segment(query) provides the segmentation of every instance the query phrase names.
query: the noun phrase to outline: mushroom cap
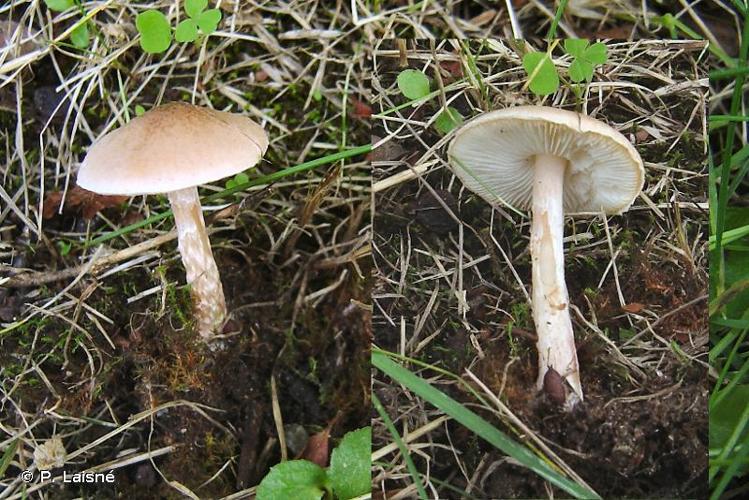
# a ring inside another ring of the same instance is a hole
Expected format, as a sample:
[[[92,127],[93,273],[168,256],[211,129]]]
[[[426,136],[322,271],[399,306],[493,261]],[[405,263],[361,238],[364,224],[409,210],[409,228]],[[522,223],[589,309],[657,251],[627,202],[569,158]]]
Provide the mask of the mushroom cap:
[[[466,187],[492,204],[500,201],[520,209],[527,209],[531,205],[534,159],[536,155],[554,155],[568,160],[564,181],[564,208],[566,212],[601,212],[616,214],[626,211],[640,192],[644,182],[644,168],[639,154],[629,141],[620,133],[603,122],[578,113],[549,107],[533,106],[521,106],[485,113],[468,122],[458,131],[449,147],[448,156],[453,170]]]
[[[78,184],[85,189],[102,194],[130,195],[164,193],[208,183],[238,173],[257,164],[268,147],[268,138],[261,126],[244,116],[178,102],[174,102],[156,107],[133,119],[125,125],[99,138],[89,150],[78,172]]]

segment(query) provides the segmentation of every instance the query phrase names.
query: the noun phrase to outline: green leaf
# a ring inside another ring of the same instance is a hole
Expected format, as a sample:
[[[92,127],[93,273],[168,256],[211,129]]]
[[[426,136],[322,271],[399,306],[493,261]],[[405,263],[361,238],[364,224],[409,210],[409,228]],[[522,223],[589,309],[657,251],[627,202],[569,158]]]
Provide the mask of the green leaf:
[[[171,29],[168,21],[165,15],[159,11],[151,9],[143,12],[138,15],[136,19],[136,27],[141,35],[140,44],[144,51],[152,54],[161,53],[167,50],[171,43]]]
[[[256,500],[285,500],[289,499],[308,500],[319,500],[324,494],[327,488],[327,480],[325,470],[313,463],[305,460],[293,460],[280,463],[273,467],[261,482],[256,491]]]
[[[197,23],[201,30],[206,36],[216,31],[217,28],[222,16],[219,9],[211,9],[206,11],[199,15],[197,19]]]
[[[576,83],[592,79],[593,73],[593,65],[586,61],[581,59],[575,59],[570,65],[568,72],[571,80]]]
[[[146,110],[145,109],[142,105],[136,105],[135,108],[135,112],[136,116],[140,116],[144,114]]]
[[[608,61],[607,54],[607,48],[605,44],[600,42],[597,42],[585,50],[583,58],[594,65],[599,65],[603,64]]]
[[[529,88],[535,94],[541,96],[549,95],[555,92],[559,86],[559,78],[555,67],[548,54],[544,52],[529,52],[523,58],[523,66],[529,76],[530,80]]]
[[[88,26],[88,22],[85,22],[73,30],[70,36],[70,40],[75,47],[80,49],[84,49],[88,47],[90,42]]]
[[[180,22],[177,27],[175,31],[175,40],[179,42],[194,42],[198,35],[198,26],[196,22],[192,19],[187,19]]]
[[[63,240],[61,240],[57,242],[61,256],[67,256],[70,252],[72,248],[72,242]]]
[[[17,446],[20,439],[16,438],[9,445],[4,452],[2,457],[0,460],[0,477],[4,477],[5,471],[9,466],[16,452]]]
[[[209,0],[185,0],[184,7],[185,11],[190,18],[196,18],[202,11],[206,9]]]
[[[234,178],[228,180],[225,184],[226,189],[232,189],[237,186],[249,182],[249,176],[242,171],[234,176]]]
[[[50,10],[61,12],[66,10],[74,5],[74,0],[44,0],[44,2]]]
[[[372,434],[371,427],[366,427],[347,433],[343,438],[338,446],[333,450],[328,474],[334,492],[338,498],[347,499],[363,495],[371,491],[371,450]]]
[[[448,107],[439,114],[434,123],[435,127],[441,134],[445,135],[463,123],[463,117],[458,110],[452,107]]]
[[[564,44],[565,52],[570,55],[574,57],[579,57],[583,55],[585,51],[589,44],[588,40],[582,39],[565,39]]]
[[[746,243],[749,232],[749,207],[727,207],[725,218],[725,225],[724,242],[729,241],[737,243]],[[737,287],[743,280],[749,279],[749,252],[725,250],[725,288]],[[724,312],[728,319],[740,319],[749,308],[749,290],[742,290],[734,288],[738,291],[725,306]],[[711,291],[711,296],[714,297],[717,284],[718,273],[710,273]],[[737,231],[740,238],[732,237],[732,231]]]
[[[412,100],[421,98],[427,95],[430,91],[430,83],[428,78],[423,72],[411,69],[408,69],[401,72],[397,78],[397,85],[403,95],[407,98]]]
[[[748,433],[744,414],[749,403],[749,385],[737,385],[724,389],[731,391],[716,404],[711,406],[709,424],[709,441],[711,450],[719,450],[730,444],[733,433],[738,432],[736,442],[744,444]],[[745,464],[740,468],[739,475],[749,473],[749,467]]]

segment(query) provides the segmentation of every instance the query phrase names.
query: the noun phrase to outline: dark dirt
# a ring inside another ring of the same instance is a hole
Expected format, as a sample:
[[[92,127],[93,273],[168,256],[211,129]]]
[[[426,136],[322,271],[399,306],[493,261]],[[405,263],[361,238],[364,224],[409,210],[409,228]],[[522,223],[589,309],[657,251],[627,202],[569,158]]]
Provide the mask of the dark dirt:
[[[622,309],[614,281],[608,278],[600,290],[597,285],[609,262],[611,254],[605,244],[592,247],[565,244],[567,281],[571,303],[577,305],[586,318],[595,318],[599,328],[625,355],[662,359],[655,369],[646,369],[639,375],[617,361],[604,341],[573,317],[585,399],[572,413],[566,413],[547,395],[534,391],[537,370],[533,321],[524,297],[489,235],[491,208],[451,180],[450,172],[443,168],[425,175],[422,182],[406,182],[377,196],[374,224],[375,243],[385,259],[376,259],[377,269],[392,269],[405,247],[410,247],[409,271],[389,278],[395,283],[406,282],[406,292],[397,297],[397,288],[380,279],[375,286],[375,295],[389,295],[376,301],[389,317],[407,319],[407,331],[413,331],[413,319],[424,310],[433,290],[433,282],[412,283],[435,268],[431,254],[454,256],[458,239],[456,226],[447,223],[451,217],[423,184],[428,184],[464,225],[464,251],[473,258],[488,254],[490,258],[476,265],[477,272],[464,272],[464,286],[470,307],[465,321],[479,329],[475,337],[484,354],[478,357],[465,329],[457,319],[454,297],[443,289],[436,301],[421,337],[438,330],[437,336],[416,357],[460,376],[467,367],[495,393],[503,388],[502,399],[520,419],[541,436],[602,498],[703,498],[707,496],[708,386],[705,366],[677,354],[669,346],[655,342],[656,352],[623,346],[635,333],[626,313],[656,312],[657,320],[649,320],[656,335],[692,356],[706,352],[707,324],[706,269],[682,256],[663,252],[660,225],[670,226],[681,215],[670,212],[666,221],[658,220],[650,210],[638,210],[610,219],[621,289],[628,302]],[[468,485],[456,469],[454,447],[470,477],[482,465],[481,473],[471,492],[473,498],[546,498],[549,494],[543,480],[527,470],[502,461],[504,455],[460,425],[449,422],[449,438],[442,429],[430,433],[431,441],[445,446],[431,446],[429,466],[416,454],[412,454],[418,469],[463,491]],[[527,222],[495,212],[493,236],[506,251],[524,283],[530,283],[530,260],[527,248]],[[430,129],[420,134],[418,140],[400,137],[389,144],[389,155],[379,162],[411,161],[441,138]],[[670,155],[684,169],[701,170],[702,147],[694,138],[700,127],[694,123]],[[373,318],[375,342],[383,349],[400,352],[400,333],[377,312]],[[633,118],[630,111],[616,98],[608,98],[601,109],[602,116],[622,123]],[[395,417],[401,405],[411,405],[409,397],[385,387],[377,393]],[[566,220],[565,235],[593,232],[596,240],[605,238],[590,220]],[[637,146],[646,164],[662,162],[663,150],[657,141],[646,140]],[[677,196],[677,201],[705,201],[706,185],[702,178]],[[693,211],[684,238],[692,243],[699,232],[706,234],[706,213],[696,217]],[[401,70],[391,61],[382,62],[380,80],[386,87]],[[451,397],[466,403],[476,403],[473,396],[453,385],[441,385]],[[668,109],[681,119],[693,109],[689,103],[667,102]],[[373,173],[381,179],[397,171],[385,163]],[[440,498],[462,498],[447,487],[440,491]],[[651,170],[645,186],[653,185],[662,174]],[[421,111],[425,121],[437,107],[436,101]],[[390,480],[384,486],[394,492],[404,485]],[[598,108],[597,96],[592,96],[588,109]],[[490,422],[497,423],[495,415],[479,411]],[[384,137],[384,131],[375,125],[374,134]],[[460,110],[462,98],[451,102]],[[566,497],[565,493],[555,489],[554,496]],[[673,233],[668,240],[680,247]],[[514,360],[503,381],[506,365]],[[637,83],[657,86],[656,81]]]

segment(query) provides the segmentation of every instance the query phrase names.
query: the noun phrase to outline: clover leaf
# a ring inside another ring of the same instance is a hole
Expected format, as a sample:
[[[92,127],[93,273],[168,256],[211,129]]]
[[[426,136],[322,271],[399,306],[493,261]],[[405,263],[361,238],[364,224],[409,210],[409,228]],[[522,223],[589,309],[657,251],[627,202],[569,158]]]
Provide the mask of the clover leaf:
[[[434,125],[437,130],[442,134],[445,135],[462,124],[464,120],[463,117],[458,110],[453,107],[448,107],[440,113],[435,120]]]
[[[401,71],[397,78],[397,85],[403,95],[407,98],[412,100],[419,99],[430,93],[430,82],[426,75],[420,71],[412,69],[408,69]]]
[[[56,11],[58,12],[62,12],[66,10],[74,5],[74,0],[44,0],[44,2],[50,10]]]
[[[185,11],[190,18],[194,18],[198,16],[207,6],[208,2],[207,0],[185,0],[184,5]]]
[[[192,19],[187,19],[180,22],[177,27],[175,31],[175,39],[179,42],[191,42],[197,39],[198,33],[198,26],[196,22]]]
[[[207,0],[186,0],[184,6],[186,12],[189,18],[180,22],[175,31],[175,39],[180,42],[194,42],[198,37],[200,31],[204,35],[208,35],[216,30],[221,19],[221,13],[219,9],[213,9],[205,10],[207,6]]]
[[[150,9],[139,14],[136,18],[136,27],[141,36],[140,40],[140,44],[144,51],[148,53],[154,54],[163,52],[167,50],[171,44],[171,27],[165,15],[158,10]]]
[[[568,71],[570,80],[577,83],[584,81],[591,82],[593,75],[595,66],[603,64],[607,61],[607,46],[599,41],[590,46],[588,40],[578,39],[567,39],[564,43],[565,52],[573,58]]]
[[[206,9],[209,0],[186,0],[183,5],[188,18],[181,21],[175,29],[174,37],[177,42],[194,42],[201,35],[208,35],[216,30],[221,19],[222,15],[219,9]],[[151,9],[139,14],[136,20],[136,26],[141,36],[140,44],[144,51],[154,54],[166,51],[171,44],[172,36],[170,24],[165,15],[159,11]],[[62,0],[50,0],[54,1],[64,1]]]
[[[71,32],[70,39],[72,43],[76,48],[83,49],[87,48],[89,45],[90,39],[89,35],[88,22],[84,22],[84,23],[77,27]]]
[[[86,21],[73,30],[70,35],[70,40],[73,46],[80,49],[86,49],[89,45],[90,39],[88,21]],[[44,0],[44,2],[50,10],[57,12],[63,12],[76,5],[74,0]]]
[[[222,16],[219,9],[211,9],[203,12],[195,19],[200,29],[203,33],[207,35],[213,33],[217,28]]]
[[[234,178],[227,180],[225,184],[226,189],[231,189],[237,186],[249,182],[249,176],[242,171],[234,176]]]
[[[522,62],[523,66],[529,77],[529,87],[532,92],[537,95],[542,96],[553,94],[559,87],[559,76],[549,54],[545,52],[529,52],[523,56]]]

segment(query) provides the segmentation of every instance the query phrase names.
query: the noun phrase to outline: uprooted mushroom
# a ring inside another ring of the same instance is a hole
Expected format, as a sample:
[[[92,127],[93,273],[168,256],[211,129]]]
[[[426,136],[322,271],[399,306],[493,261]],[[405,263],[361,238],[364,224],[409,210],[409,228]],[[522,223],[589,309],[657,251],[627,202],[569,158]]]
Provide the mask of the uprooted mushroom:
[[[565,405],[570,408],[583,397],[564,272],[563,234],[565,213],[619,214],[627,210],[642,189],[645,176],[642,161],[636,150],[624,136],[606,124],[585,115],[549,107],[521,106],[483,114],[467,123],[458,131],[449,148],[448,155],[453,170],[466,187],[492,204],[502,203],[521,209],[531,208],[532,308],[537,337],[538,359],[537,389],[542,390],[548,372],[558,373],[573,389],[565,398]]]

